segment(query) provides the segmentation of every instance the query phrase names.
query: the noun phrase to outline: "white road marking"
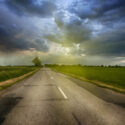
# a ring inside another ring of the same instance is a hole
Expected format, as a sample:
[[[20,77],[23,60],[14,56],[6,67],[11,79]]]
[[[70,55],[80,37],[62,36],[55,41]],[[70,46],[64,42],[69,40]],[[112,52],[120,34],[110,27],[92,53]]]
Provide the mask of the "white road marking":
[[[57,87],[61,93],[64,97],[65,99],[69,99],[68,98],[60,87]]]

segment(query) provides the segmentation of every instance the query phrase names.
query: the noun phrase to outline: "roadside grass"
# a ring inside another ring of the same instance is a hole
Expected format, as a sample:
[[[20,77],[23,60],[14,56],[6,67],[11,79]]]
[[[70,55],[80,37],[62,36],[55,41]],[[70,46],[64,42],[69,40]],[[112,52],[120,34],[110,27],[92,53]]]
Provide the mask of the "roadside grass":
[[[61,65],[63,66],[54,65],[50,65],[47,67],[49,67],[56,71],[64,73],[64,74],[72,76],[79,79],[93,83],[99,86],[108,88],[121,92],[125,93],[125,67],[109,67],[93,66],[69,66]]]
[[[0,90],[3,90],[9,87],[11,87],[12,85],[16,84],[17,82],[22,81],[23,79],[25,79],[36,73],[40,68],[36,68],[36,69],[34,69],[33,71],[31,71],[31,73],[29,75],[24,76],[22,79],[20,79],[19,80],[17,79],[16,82],[10,82],[10,83],[0,86]],[[21,76],[23,76],[21,75]],[[26,73],[27,74],[27,73]],[[25,75],[25,74],[24,74]],[[18,77],[17,78],[18,78]]]
[[[10,79],[18,77],[27,73],[35,70],[36,68],[37,70],[37,67],[29,66],[0,66],[0,82]]]

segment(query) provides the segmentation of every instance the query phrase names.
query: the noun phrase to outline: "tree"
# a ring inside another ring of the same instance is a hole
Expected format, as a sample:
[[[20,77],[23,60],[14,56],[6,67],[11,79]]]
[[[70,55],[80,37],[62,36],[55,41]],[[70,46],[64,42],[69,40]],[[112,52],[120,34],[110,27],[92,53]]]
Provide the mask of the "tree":
[[[41,66],[41,60],[37,57],[36,57],[31,61],[33,62],[35,66]]]

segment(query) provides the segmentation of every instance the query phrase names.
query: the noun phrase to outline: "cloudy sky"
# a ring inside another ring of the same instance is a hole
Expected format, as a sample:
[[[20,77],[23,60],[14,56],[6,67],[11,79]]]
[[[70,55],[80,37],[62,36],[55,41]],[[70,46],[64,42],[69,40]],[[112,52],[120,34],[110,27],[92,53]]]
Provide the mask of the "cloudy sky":
[[[109,65],[125,65],[125,0],[0,0],[0,65],[25,65],[31,64],[31,60],[36,56],[40,57],[43,63],[73,64],[96,65],[102,65],[100,64]]]

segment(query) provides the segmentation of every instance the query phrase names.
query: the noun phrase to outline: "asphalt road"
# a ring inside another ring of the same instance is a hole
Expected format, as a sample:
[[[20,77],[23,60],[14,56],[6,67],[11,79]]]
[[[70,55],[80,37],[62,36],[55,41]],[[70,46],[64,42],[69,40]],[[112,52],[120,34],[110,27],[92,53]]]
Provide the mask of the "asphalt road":
[[[125,95],[118,93],[102,88],[97,87],[91,84],[74,79],[71,78],[59,73],[53,71],[47,68],[43,68],[32,76],[5,90],[0,93],[0,124],[5,125],[125,125],[125,109],[124,105]],[[84,84],[83,88],[77,84],[82,84],[80,83]]]

